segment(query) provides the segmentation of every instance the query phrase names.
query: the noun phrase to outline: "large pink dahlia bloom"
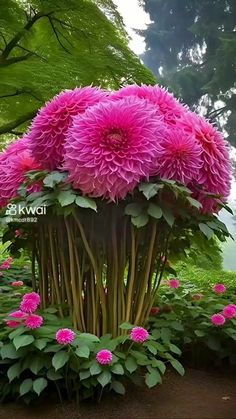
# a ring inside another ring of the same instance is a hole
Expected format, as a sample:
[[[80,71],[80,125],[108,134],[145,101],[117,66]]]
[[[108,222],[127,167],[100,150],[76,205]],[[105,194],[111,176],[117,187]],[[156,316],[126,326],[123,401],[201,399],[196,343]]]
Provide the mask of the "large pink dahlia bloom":
[[[34,156],[42,165],[42,166],[51,170],[59,167],[63,161],[64,153],[64,146],[68,129],[71,126],[74,116],[82,113],[89,107],[107,98],[108,93],[95,87],[85,87],[83,88],[76,88],[73,90],[67,90],[62,92],[56,96],[41,109],[33,121],[29,134],[31,140],[30,147]]]
[[[175,97],[164,88],[157,85],[153,86],[145,85],[137,86],[139,85],[129,85],[131,86],[124,87],[119,90],[111,95],[111,98],[115,100],[117,99],[121,99],[126,97],[135,96],[141,99],[146,99],[154,105],[156,110],[158,114],[163,116],[165,123],[172,126],[176,124],[176,119],[182,116],[182,114],[186,112],[187,108],[180,103]]]
[[[179,128],[169,129],[161,142],[161,151],[159,152],[158,159],[155,166],[156,173],[162,178],[173,179],[182,183],[187,184],[194,179],[198,179],[199,172],[203,164],[201,159],[202,147],[196,141],[195,137],[191,134],[187,133]]]
[[[0,153],[0,207],[4,206],[8,203],[10,199],[16,197],[18,189],[22,183],[25,179],[25,175],[28,171],[33,170],[39,169],[40,166],[31,155],[28,147],[29,143],[28,137],[26,136],[21,139],[11,144],[4,152]],[[35,184],[29,187],[29,192],[33,192],[38,190],[39,186]]]
[[[228,146],[221,133],[210,123],[205,119],[192,112],[188,112],[182,116],[178,124],[187,132],[193,135],[202,148],[201,157],[203,164],[201,169],[194,183],[200,185],[200,190],[195,191],[195,197],[202,203],[204,212],[212,212],[216,211],[218,206],[216,198],[209,198],[206,193],[220,195],[222,201],[226,200],[230,191],[230,186],[231,170]],[[193,184],[193,190],[195,189]]]
[[[160,142],[165,130],[162,118],[156,115],[155,108],[146,101],[133,97],[115,101],[102,102],[89,109],[80,117],[75,117],[72,127],[68,133],[68,140],[65,146],[66,153],[64,168],[69,171],[69,179],[75,188],[81,189],[83,193],[96,197],[105,197],[113,200],[124,197],[143,179],[148,179],[154,162],[157,158],[160,148]]]

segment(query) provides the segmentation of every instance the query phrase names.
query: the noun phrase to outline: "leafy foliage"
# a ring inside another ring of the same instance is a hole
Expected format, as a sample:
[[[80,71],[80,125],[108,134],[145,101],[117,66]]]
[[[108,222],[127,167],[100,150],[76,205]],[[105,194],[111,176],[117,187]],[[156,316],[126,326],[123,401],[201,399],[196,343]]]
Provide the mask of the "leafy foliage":
[[[235,55],[236,49],[235,24],[236,16],[236,5],[234,0],[196,0],[192,1],[186,0],[142,0],[145,11],[149,13],[152,22],[148,25],[147,30],[141,31],[145,38],[147,49],[142,58],[146,64],[152,69],[162,83],[169,87],[191,107],[201,105],[207,117],[220,123],[225,122],[221,116],[227,119],[228,123],[226,128],[230,135],[229,140],[235,145],[236,119],[236,105],[234,84],[236,75]]]
[[[60,0],[56,2],[52,0],[33,0],[25,2],[20,2],[16,0],[0,0],[1,13],[0,26],[0,135],[6,133],[13,133],[17,135],[24,131],[26,122],[32,118],[43,104],[61,90],[93,84],[109,88],[118,87],[122,84],[135,82],[139,83],[144,82],[153,83],[155,79],[150,71],[146,69],[128,47],[128,43],[122,20],[111,0]]]

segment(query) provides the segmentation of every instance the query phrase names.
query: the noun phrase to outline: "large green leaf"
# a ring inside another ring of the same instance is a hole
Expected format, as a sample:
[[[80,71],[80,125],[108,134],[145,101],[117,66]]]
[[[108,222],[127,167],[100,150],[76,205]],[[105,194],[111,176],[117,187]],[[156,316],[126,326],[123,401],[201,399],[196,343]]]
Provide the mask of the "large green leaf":
[[[106,370],[104,370],[97,378],[98,382],[100,383],[102,387],[105,387],[111,380],[111,376],[112,378],[110,371]]]
[[[68,352],[62,350],[54,354],[54,355],[52,359],[52,364],[56,371],[61,368],[67,363],[69,359],[69,355]]]
[[[33,389],[35,393],[37,393],[38,397],[42,392],[47,386],[48,384],[48,382],[45,378],[41,377],[33,381]]]
[[[35,340],[33,336],[31,335],[26,335],[27,334],[23,335],[17,336],[13,339],[13,343],[15,347],[17,350],[22,347],[30,345]]]

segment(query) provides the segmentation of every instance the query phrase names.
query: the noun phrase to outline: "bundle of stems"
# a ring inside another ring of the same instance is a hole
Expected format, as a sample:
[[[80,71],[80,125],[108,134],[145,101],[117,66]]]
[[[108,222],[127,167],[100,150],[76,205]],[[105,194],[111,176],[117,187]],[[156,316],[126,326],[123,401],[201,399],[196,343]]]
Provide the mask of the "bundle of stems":
[[[97,213],[76,207],[69,216],[61,215],[48,215],[40,219],[37,227],[35,246],[35,258],[38,264],[39,274],[38,285],[42,300],[42,308],[57,305],[61,317],[70,315],[74,328],[101,336],[109,332],[115,337],[122,333],[119,325],[124,322],[129,322],[136,325],[144,325],[147,319],[163,274],[168,246],[169,232],[159,220],[151,219],[147,225],[139,229],[133,226],[130,217],[126,216],[120,207],[115,204],[104,205],[102,210]]]

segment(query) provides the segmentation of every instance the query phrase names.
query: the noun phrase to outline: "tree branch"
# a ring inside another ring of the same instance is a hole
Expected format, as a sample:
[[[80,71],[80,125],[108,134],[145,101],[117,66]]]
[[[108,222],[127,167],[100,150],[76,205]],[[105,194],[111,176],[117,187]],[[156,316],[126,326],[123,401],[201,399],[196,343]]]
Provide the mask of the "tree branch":
[[[5,67],[18,62],[24,61],[31,57],[33,54],[34,53],[29,53],[23,56],[10,58],[9,59],[5,59],[1,61],[1,58],[0,61],[0,67]]]
[[[10,132],[20,125],[27,121],[31,120],[36,114],[37,113],[37,109],[36,109],[33,111],[29,112],[26,114],[19,117],[13,121],[10,122],[1,126],[0,127],[0,135],[5,134]]]

